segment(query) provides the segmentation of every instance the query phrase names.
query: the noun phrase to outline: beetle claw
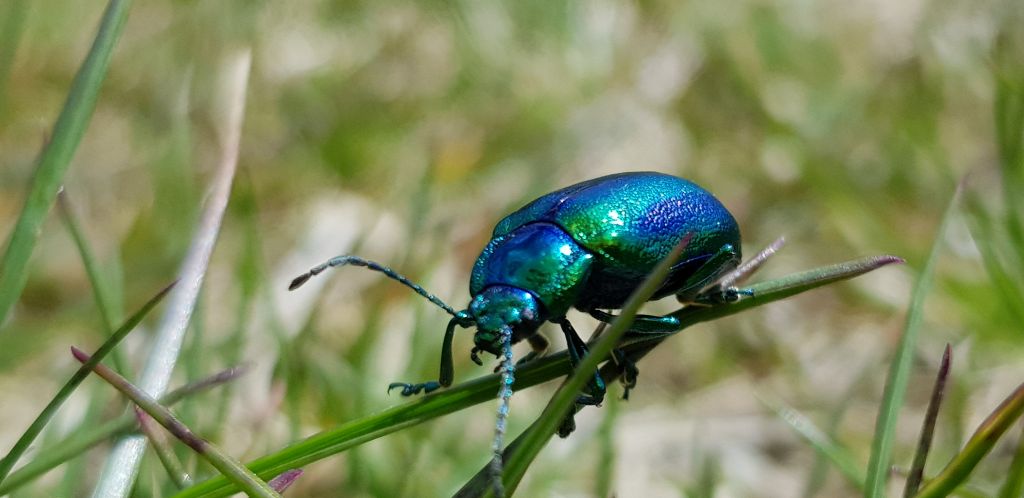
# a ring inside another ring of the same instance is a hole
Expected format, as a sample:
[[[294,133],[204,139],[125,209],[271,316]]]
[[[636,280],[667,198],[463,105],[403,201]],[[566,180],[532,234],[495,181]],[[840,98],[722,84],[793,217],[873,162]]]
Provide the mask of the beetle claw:
[[[426,394],[438,389],[442,386],[436,380],[423,383],[415,384],[396,382],[389,384],[387,391],[389,393],[394,389],[401,388],[401,395],[406,397],[416,395],[422,392],[422,393]]]

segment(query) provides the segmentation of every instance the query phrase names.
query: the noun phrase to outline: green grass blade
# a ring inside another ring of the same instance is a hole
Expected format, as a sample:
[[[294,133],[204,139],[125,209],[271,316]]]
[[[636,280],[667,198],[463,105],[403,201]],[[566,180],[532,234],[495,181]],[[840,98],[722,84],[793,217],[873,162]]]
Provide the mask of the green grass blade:
[[[54,415],[56,411],[78,386],[89,375],[91,367],[107,355],[127,334],[131,332],[152,309],[164,298],[174,285],[172,284],[162,290],[147,302],[120,327],[94,354],[89,364],[83,365],[67,382],[36,418],[10,451],[0,462],[0,484],[4,480],[17,461],[24,453]]]
[[[28,10],[29,0],[9,0],[2,11],[4,20],[0,28],[0,67],[0,121],[4,117],[7,99],[7,88],[11,72],[24,31]]]
[[[132,414],[126,414],[98,427],[80,426],[77,430],[71,431],[71,435],[50,447],[40,450],[38,456],[9,475],[0,485],[0,496],[6,495],[47,472],[83,453],[89,449],[115,436],[132,432],[137,425],[136,417]],[[202,380],[184,386],[169,393],[159,400],[162,404],[170,406],[185,398],[231,381],[245,372],[243,368],[232,368]]]
[[[66,192],[62,189],[58,194],[58,206],[63,220],[78,250],[92,288],[95,301],[105,328],[106,336],[112,335],[115,330],[115,320],[116,313],[110,299],[91,248],[82,231],[80,223],[69,200]],[[116,349],[111,352],[111,358],[118,371],[126,372],[126,363],[120,351]]]
[[[681,330],[698,323],[721,318],[789,297],[821,286],[855,277],[890,264],[904,261],[896,256],[874,256],[814,269],[755,284],[746,289],[753,291],[753,296],[731,304],[705,307],[690,306],[673,314],[681,321]],[[667,334],[648,338],[643,336],[626,338],[620,345],[627,358],[636,363],[655,347],[672,334]],[[485,466],[455,495],[461,498],[479,496],[487,491],[488,474],[489,468]],[[609,383],[619,375],[618,367],[607,363],[601,370],[602,377]],[[506,459],[524,439],[540,422],[540,418],[535,423],[516,439],[505,452]]]
[[[502,477],[503,484],[509,496],[513,494],[529,466],[554,434],[561,423],[569,413],[582,389],[590,382],[599,366],[618,344],[632,323],[641,306],[645,304],[663,283],[678,255],[689,240],[687,237],[668,257],[664,258],[626,302],[618,316],[591,347],[589,352],[576,367],[571,375],[555,393],[537,420],[524,435],[523,442],[507,457]]]
[[[1016,449],[1007,474],[1007,478],[1004,482],[998,495],[999,498],[1018,498],[1024,494],[1024,435],[1018,441]]]
[[[594,496],[601,497],[610,497],[613,493],[614,476],[616,456],[615,429],[621,404],[623,401],[614,396],[610,396],[602,406],[604,412],[601,423],[596,435],[599,449],[599,456],[594,485]]]
[[[27,280],[28,263],[39,233],[56,196],[64,175],[87,127],[94,110],[101,85],[105,77],[115,45],[123,29],[129,10],[130,0],[111,0],[107,7],[92,46],[84,62],[76,75],[70,91],[48,142],[41,153],[25,202],[0,262],[0,325],[4,322],[10,309],[17,300]]]
[[[386,435],[477,404],[493,400],[500,378],[498,374],[491,374],[439,391],[312,436],[250,463],[249,467],[263,478],[269,478],[290,469],[302,467]],[[738,313],[831,283],[857,276],[867,272],[902,260],[892,256],[880,256],[861,259],[786,276],[754,285],[755,297],[741,300],[735,303],[679,313],[689,325]],[[518,391],[568,374],[570,370],[566,352],[563,351],[528,363],[517,369],[514,389]],[[175,498],[219,497],[228,496],[237,491],[224,478],[216,477],[200,483],[177,494]],[[635,360],[643,357],[658,341],[647,340],[623,344],[622,348],[627,357]],[[607,365],[602,368],[601,375],[608,383],[617,378],[617,367]],[[523,435],[505,449],[506,456],[522,441]],[[487,465],[478,475],[486,484],[489,474]]]
[[[899,411],[903,404],[912,365],[914,352],[923,315],[924,301],[930,290],[934,275],[934,268],[945,234],[959,197],[958,193],[953,195],[937,230],[928,258],[913,290],[911,302],[904,328],[896,353],[891,363],[882,403],[876,421],[875,430],[867,473],[865,496],[869,498],[883,498],[889,472],[892,450]]]
[[[1004,433],[1024,414],[1024,384],[1021,384],[986,418],[967,442],[964,447],[938,475],[923,486],[915,498],[938,498],[947,496],[963,483],[983,457],[991,451]]]
[[[840,444],[815,425],[810,419],[794,408],[778,400],[770,400],[763,397],[759,397],[762,403],[773,411],[822,456],[832,463],[837,470],[852,484],[859,489],[864,489],[865,483],[865,478],[862,466],[850,450]]]

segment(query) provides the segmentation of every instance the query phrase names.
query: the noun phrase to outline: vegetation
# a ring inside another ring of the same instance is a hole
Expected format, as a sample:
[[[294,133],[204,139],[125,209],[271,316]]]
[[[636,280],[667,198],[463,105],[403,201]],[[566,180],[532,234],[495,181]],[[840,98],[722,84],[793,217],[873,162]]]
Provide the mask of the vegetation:
[[[626,403],[614,384],[605,407],[580,410],[570,438],[549,438],[573,394],[559,389],[570,370],[559,352],[522,369],[511,409],[508,439],[527,433],[507,460],[506,488],[521,496],[1020,496],[1024,485],[1022,329],[1024,310],[1024,8],[1011,0],[929,2],[513,2],[110,2],[105,11],[95,2],[0,1],[0,347],[0,457],[0,496],[83,496],[119,485],[103,469],[118,439],[136,429],[120,393],[76,363],[72,345],[107,366],[101,373],[154,412],[190,444],[167,441],[159,426],[141,424],[160,452],[145,451],[131,496],[222,496],[227,475],[254,494],[296,496],[473,496],[486,493],[497,379],[469,360],[469,333],[455,336],[456,386],[413,401],[384,393],[389,382],[434,379],[447,315],[378,274],[354,268],[336,270],[289,294],[290,279],[331,256],[352,252],[391,265],[456,306],[468,299],[468,271],[498,219],[523,203],[563,185],[622,170],[657,170],[690,178],[714,192],[739,220],[748,256],[785,234],[788,243],[753,279],[756,299],[678,313],[688,328],[656,344],[624,342],[641,360],[639,382]],[[907,261],[804,293],[895,260],[861,258],[885,253]],[[644,313],[670,313],[680,305],[668,299],[642,307]],[[298,467],[268,485],[233,466],[248,461],[264,481]],[[569,316],[580,332],[597,328],[587,316]]]

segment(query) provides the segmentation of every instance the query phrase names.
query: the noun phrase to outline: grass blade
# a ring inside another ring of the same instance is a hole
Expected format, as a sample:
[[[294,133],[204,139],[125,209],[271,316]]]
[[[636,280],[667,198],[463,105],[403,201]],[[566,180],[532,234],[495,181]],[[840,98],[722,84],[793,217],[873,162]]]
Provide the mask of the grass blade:
[[[80,426],[78,430],[70,431],[72,435],[41,451],[37,457],[9,475],[0,486],[0,496],[7,495],[21,486],[30,482],[39,476],[80,455],[89,449],[117,435],[132,432],[137,425],[137,420],[131,413],[125,415],[95,428],[88,428]],[[207,378],[188,384],[169,393],[160,399],[161,404],[169,406],[192,395],[229,382],[244,373],[244,369],[236,367],[226,370]],[[99,356],[98,352],[94,357]]]
[[[908,383],[916,344],[923,315],[924,301],[931,287],[934,275],[934,269],[948,225],[957,204],[959,190],[953,195],[940,223],[927,260],[914,288],[903,332],[895,355],[891,364],[883,398],[876,421],[875,430],[867,473],[865,496],[869,498],[883,498],[888,477],[892,451],[899,411],[902,406]]]
[[[821,455],[831,462],[848,481],[859,489],[864,489],[865,479],[861,464],[849,450],[830,437],[803,414],[794,408],[780,401],[759,397],[762,403],[773,411]]]
[[[925,484],[915,498],[938,498],[947,496],[963,483],[983,457],[989,453],[1005,432],[1024,412],[1024,384],[1021,384],[986,418],[967,442],[964,447],[936,477]]]
[[[903,497],[910,498],[917,493],[923,478],[924,468],[934,433],[935,425],[941,403],[944,396],[946,383],[949,375],[951,363],[951,347],[947,342],[942,358],[936,380],[923,423],[918,446],[905,486]]]
[[[491,374],[436,392],[320,433],[293,444],[273,454],[262,457],[247,465],[262,478],[270,478],[290,469],[302,467],[386,435],[480,403],[492,401],[499,383],[500,375]],[[750,287],[756,291],[754,297],[719,306],[687,308],[677,314],[686,326],[741,312],[828,284],[853,277],[902,260],[893,256],[877,256],[838,264],[759,283]],[[526,364],[517,369],[516,381],[513,387],[517,392],[570,373],[567,352],[563,351]],[[219,497],[228,496],[236,491],[224,478],[216,477],[182,491],[174,498]],[[628,358],[636,362],[667,336],[660,336],[658,340],[628,341],[620,347]],[[601,376],[609,383],[618,378],[618,366],[606,365],[601,368]],[[504,452],[506,459],[524,438],[521,434]],[[487,465],[477,475],[486,486],[490,473]]]
[[[139,381],[139,387],[151,397],[158,397],[166,390],[187,330],[228,202],[236,168],[249,69],[251,62],[251,52],[246,50],[234,55],[226,67],[230,97],[221,136],[222,157],[213,184],[211,195],[181,269],[180,276],[183,283],[172,296],[159,328],[158,334]],[[127,497],[133,485],[145,446],[145,437],[131,436],[118,441],[108,459],[93,496],[107,498]]]
[[[5,113],[7,98],[7,88],[9,79],[25,28],[25,22],[28,10],[29,0],[13,0],[6,2],[4,14],[4,20],[0,33],[0,119],[2,119]]]
[[[64,175],[87,127],[93,113],[101,85],[105,77],[115,44],[124,28],[131,0],[111,0],[107,7],[90,51],[75,77],[70,91],[55,125],[50,139],[42,151],[22,210],[8,242],[0,264],[0,325],[4,322],[10,309],[17,300],[27,280],[28,261],[48,212],[53,204]]]
[[[96,352],[91,360],[91,364],[83,365],[68,381],[42,411],[5,457],[0,462],[0,485],[18,460],[24,453],[54,415],[56,411],[78,386],[88,375],[93,364],[97,363],[103,358],[125,337],[138,325],[141,321],[170,291],[176,285],[172,283],[152,298],[138,311],[129,318]]]
[[[93,295],[107,336],[112,335],[115,329],[114,325],[116,312],[107,292],[92,250],[81,229],[81,225],[77,217],[65,191],[61,189],[59,193],[57,202],[61,217],[75,244],[81,258],[93,291]],[[122,372],[126,372],[126,364],[119,349],[111,352],[111,358],[117,370]]]
[[[153,419],[136,405],[133,410],[141,433],[145,435],[152,445],[159,460],[167,472],[168,476],[177,489],[183,489],[191,484],[191,478],[181,464],[163,433],[159,432],[152,422]]]
[[[251,497],[264,498],[280,498],[279,494],[242,464],[225,453],[216,446],[198,436],[155,399],[104,365],[94,363],[91,370],[116,388],[153,419],[192,449],[226,477],[239,486],[241,490]],[[72,347],[72,352],[76,359],[84,364],[89,363],[90,357],[82,351]]]
[[[1018,443],[1012,459],[1006,480],[1000,490],[998,498],[1019,498],[1024,492],[1024,435],[1018,442]]]
[[[653,295],[661,285],[689,238],[689,236],[661,261],[627,301],[618,316],[601,336],[563,384],[554,394],[535,424],[525,433],[522,444],[512,451],[506,462],[502,478],[502,482],[509,495],[513,494],[529,466],[549,440],[572,408],[578,395],[584,387],[593,377],[593,373],[618,344],[629,328],[639,310]]]

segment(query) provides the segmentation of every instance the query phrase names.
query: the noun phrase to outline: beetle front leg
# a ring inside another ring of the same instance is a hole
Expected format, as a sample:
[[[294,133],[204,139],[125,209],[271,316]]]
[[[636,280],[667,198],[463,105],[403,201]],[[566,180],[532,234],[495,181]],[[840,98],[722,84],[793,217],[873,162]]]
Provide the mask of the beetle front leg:
[[[442,346],[439,374],[438,380],[415,384],[396,382],[389,384],[388,389],[389,394],[392,389],[401,388],[401,396],[410,396],[422,393],[426,394],[443,387],[448,387],[452,384],[454,375],[452,349],[452,345],[455,328],[459,323],[457,318],[451,320],[447,326]]]
[[[549,347],[549,341],[541,334],[538,332],[527,337],[527,340],[531,348],[531,352],[527,353],[521,359],[517,361],[517,365],[521,365],[533,360],[544,355],[547,351]]]
[[[575,369],[582,359],[588,352],[586,343],[582,340],[569,321],[564,317],[556,322],[562,329],[566,339],[567,347],[571,366]],[[600,405],[603,401],[606,390],[606,385],[598,370],[595,370],[594,376],[589,386],[589,394],[582,394],[577,398],[576,403],[586,405]]]

